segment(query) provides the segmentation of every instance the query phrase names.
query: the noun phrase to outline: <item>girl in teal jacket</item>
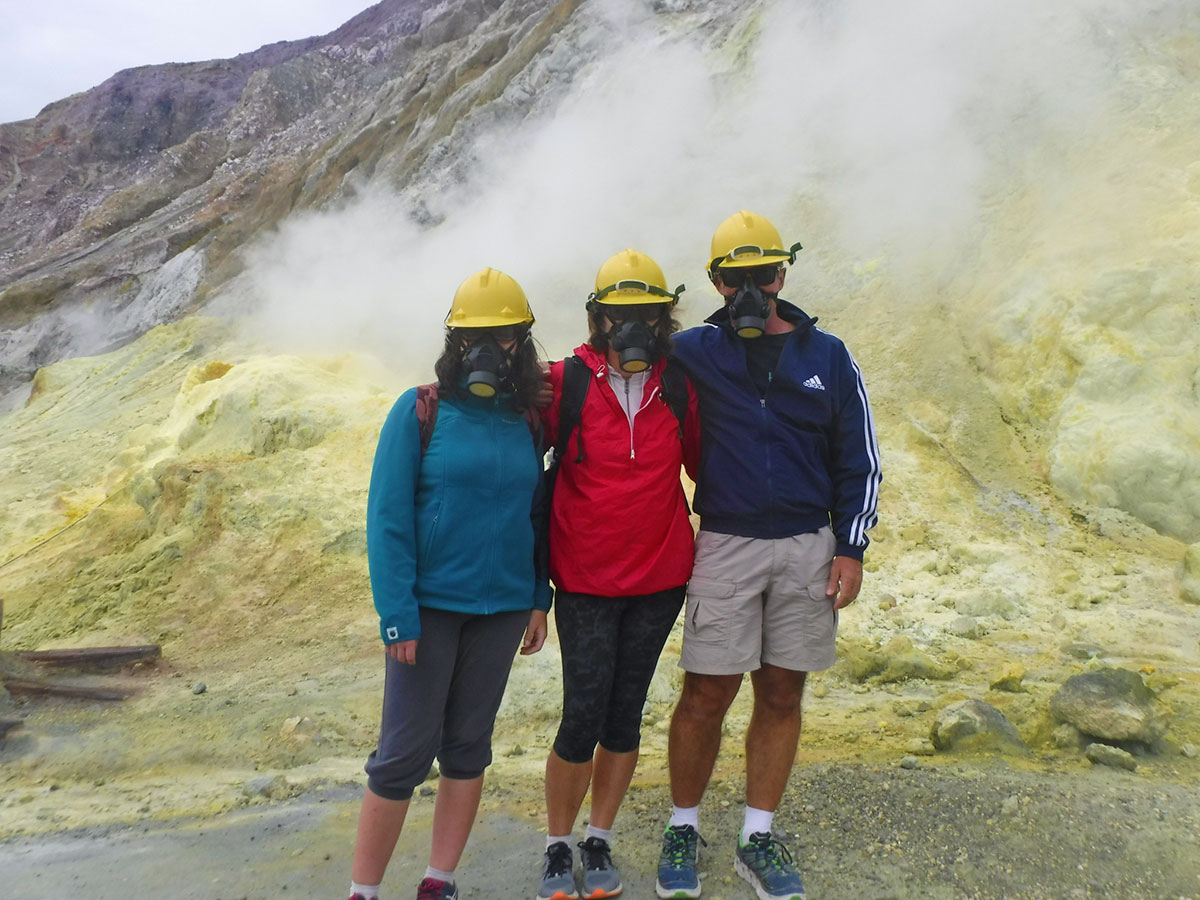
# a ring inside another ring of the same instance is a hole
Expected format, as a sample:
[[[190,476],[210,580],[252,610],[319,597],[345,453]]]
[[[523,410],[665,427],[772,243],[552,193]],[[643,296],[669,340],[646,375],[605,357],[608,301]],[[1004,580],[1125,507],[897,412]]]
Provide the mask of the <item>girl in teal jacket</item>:
[[[352,874],[351,900],[374,900],[403,823],[414,788],[424,781],[436,757],[440,772],[429,867],[417,890],[417,900],[455,900],[459,897],[454,873],[477,812],[484,772],[491,760],[491,733],[515,652],[536,653],[544,642],[550,591],[539,543],[542,472],[540,433],[532,407],[542,377],[530,335],[533,316],[523,291],[511,277],[488,268],[462,282],[448,315],[445,349],[436,366],[437,387],[410,389],[398,399],[381,431],[372,473],[367,512],[368,557],[372,590],[387,656],[380,744],[367,761],[368,782],[360,814]]]

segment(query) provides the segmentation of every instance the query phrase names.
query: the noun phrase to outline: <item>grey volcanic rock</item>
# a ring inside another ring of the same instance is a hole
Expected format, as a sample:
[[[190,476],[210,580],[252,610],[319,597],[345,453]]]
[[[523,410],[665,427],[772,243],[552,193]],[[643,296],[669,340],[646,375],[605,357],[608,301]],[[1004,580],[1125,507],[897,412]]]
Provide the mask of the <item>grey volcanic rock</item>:
[[[1018,731],[999,710],[987,703],[976,699],[969,699],[949,705],[939,713],[931,730],[931,739],[935,748],[940,751],[952,750],[958,747],[969,747],[976,750],[992,750],[1004,753],[1024,753],[1027,748]]]
[[[1100,743],[1088,744],[1085,750],[1085,757],[1095,765],[1102,765],[1134,771],[1139,767],[1136,759],[1128,752],[1116,747]]]
[[[1138,673],[1124,669],[1105,669],[1071,677],[1051,698],[1050,711],[1056,721],[1070,724],[1086,735],[1108,741],[1135,741],[1153,745],[1166,731],[1165,717],[1157,706],[1153,692],[1146,687]]]

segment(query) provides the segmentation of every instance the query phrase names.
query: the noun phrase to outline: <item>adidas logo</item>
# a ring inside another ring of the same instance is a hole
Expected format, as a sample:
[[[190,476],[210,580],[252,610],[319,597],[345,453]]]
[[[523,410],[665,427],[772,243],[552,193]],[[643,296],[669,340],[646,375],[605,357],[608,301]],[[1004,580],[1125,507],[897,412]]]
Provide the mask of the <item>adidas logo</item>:
[[[826,389],[819,376],[815,374],[803,382],[803,386],[810,388],[823,391]]]

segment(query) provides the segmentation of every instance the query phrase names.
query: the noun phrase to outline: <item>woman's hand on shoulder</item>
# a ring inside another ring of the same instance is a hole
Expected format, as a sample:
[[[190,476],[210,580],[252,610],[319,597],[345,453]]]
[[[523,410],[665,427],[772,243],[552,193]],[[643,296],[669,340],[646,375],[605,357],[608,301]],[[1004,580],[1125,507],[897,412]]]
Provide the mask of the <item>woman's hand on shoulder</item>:
[[[534,399],[534,405],[540,410],[545,409],[553,403],[554,397],[554,389],[549,379],[550,369],[549,364],[540,361],[539,365],[542,378],[537,392]]]
[[[399,662],[411,665],[415,665],[416,659],[416,651],[418,640],[414,640],[402,641],[384,646],[387,654]]]
[[[521,655],[530,655],[539,651],[544,644],[547,634],[547,612],[535,609],[531,613],[529,623],[525,632],[520,651]]]

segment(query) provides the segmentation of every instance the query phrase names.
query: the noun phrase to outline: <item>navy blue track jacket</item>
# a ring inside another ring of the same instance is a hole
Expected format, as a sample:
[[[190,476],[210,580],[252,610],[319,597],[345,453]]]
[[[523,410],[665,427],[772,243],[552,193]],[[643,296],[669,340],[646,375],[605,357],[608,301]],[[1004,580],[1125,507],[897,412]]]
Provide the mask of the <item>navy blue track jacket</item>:
[[[778,315],[796,326],[785,345],[765,396],[760,396],[749,375],[743,341],[733,332],[724,307],[699,326],[675,335],[673,353],[686,370],[698,393],[701,428],[701,454],[694,505],[704,530],[758,538],[779,538],[809,532],[830,524],[837,539],[837,555],[861,559],[868,544],[867,529],[874,525],[882,473],[869,400],[860,370],[842,340],[814,326],[817,320],[786,301],[776,300]]]

